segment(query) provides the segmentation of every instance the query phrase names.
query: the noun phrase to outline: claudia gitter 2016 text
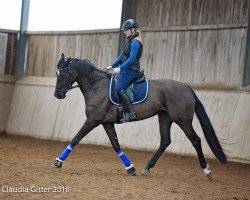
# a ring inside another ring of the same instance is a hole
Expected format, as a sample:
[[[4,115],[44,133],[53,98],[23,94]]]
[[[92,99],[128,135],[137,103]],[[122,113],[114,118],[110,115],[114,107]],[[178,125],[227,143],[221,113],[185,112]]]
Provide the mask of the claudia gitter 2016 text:
[[[10,186],[4,185],[6,186],[2,186],[1,191],[5,193],[24,193],[28,192],[35,193],[48,193],[50,192],[55,193],[70,192],[70,191],[69,187],[63,186],[55,186],[49,187],[33,186],[27,187],[23,186],[13,187],[15,186]]]

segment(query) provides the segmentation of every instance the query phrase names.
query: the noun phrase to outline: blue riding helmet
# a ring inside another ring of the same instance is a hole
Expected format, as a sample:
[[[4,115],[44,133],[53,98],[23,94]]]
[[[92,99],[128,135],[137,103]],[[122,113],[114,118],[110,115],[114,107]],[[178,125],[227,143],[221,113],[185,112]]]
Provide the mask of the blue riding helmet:
[[[122,31],[133,28],[138,28],[138,24],[136,20],[132,19],[130,19],[126,20],[122,25],[121,31],[122,29]]]

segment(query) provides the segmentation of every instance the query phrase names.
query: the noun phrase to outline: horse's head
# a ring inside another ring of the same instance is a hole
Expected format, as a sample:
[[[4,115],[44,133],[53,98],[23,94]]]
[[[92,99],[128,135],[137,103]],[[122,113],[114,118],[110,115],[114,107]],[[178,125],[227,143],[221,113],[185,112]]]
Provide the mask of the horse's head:
[[[70,90],[77,77],[75,77],[69,65],[70,63],[70,58],[66,59],[63,53],[62,52],[59,62],[58,61],[56,76],[57,74],[56,90],[55,88],[54,96],[59,99],[63,99],[66,97],[66,93]]]

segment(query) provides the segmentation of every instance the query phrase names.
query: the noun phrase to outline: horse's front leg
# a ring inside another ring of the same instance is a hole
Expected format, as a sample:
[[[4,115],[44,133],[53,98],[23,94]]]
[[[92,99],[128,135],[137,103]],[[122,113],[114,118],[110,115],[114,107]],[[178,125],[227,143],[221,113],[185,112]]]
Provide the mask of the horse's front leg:
[[[103,126],[108,136],[113,147],[117,154],[120,158],[125,166],[126,169],[128,174],[133,176],[137,174],[135,174],[135,169],[133,165],[120,148],[120,147],[117,136],[113,123],[104,123]]]
[[[56,167],[61,168],[62,166],[63,161],[65,161],[67,157],[68,157],[75,145],[77,145],[83,137],[84,137],[93,129],[99,125],[96,121],[88,119],[87,119],[82,127],[77,134],[72,140],[68,146],[66,148],[61,154],[59,157],[60,158],[56,158],[54,164]]]

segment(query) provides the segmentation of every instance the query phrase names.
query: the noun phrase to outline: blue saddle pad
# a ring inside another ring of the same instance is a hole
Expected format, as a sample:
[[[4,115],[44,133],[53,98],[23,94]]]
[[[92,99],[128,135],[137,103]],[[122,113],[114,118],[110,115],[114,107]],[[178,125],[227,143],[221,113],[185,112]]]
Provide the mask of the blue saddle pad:
[[[138,104],[142,102],[147,98],[148,94],[149,87],[148,84],[148,80],[145,80],[145,81],[138,83],[133,83],[132,86],[132,90],[128,88],[126,91],[126,92],[129,97],[132,104]],[[119,105],[119,99],[118,101],[116,94],[115,96],[116,91],[115,90],[114,75],[112,75],[110,83],[109,94],[109,98],[112,103],[116,105]],[[130,93],[128,92],[133,93],[133,97],[131,100],[131,95],[128,94]],[[128,91],[129,89],[130,91]]]

